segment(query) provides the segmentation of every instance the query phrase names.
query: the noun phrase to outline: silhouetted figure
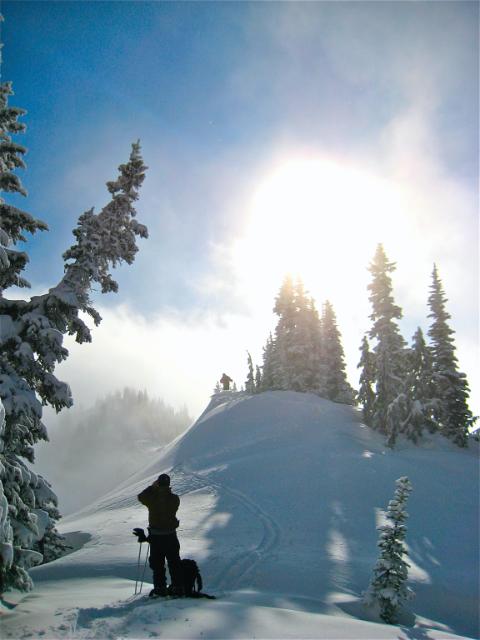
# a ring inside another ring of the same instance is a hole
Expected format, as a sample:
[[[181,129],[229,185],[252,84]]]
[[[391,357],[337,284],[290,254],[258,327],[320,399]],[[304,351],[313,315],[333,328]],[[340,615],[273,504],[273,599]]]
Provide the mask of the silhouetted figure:
[[[230,388],[230,383],[234,382],[233,381],[227,374],[223,373],[221,379],[220,378],[220,383],[222,383],[224,392],[225,391],[228,391]]]
[[[138,495],[138,500],[148,508],[149,516],[149,532],[150,554],[149,563],[153,573],[154,589],[150,592],[151,597],[167,595],[166,583],[165,560],[167,560],[172,585],[171,592],[177,595],[183,595],[183,582],[180,555],[179,556],[180,546],[176,531],[179,525],[176,515],[180,502],[179,496],[171,492],[170,485],[170,477],[166,474],[161,474],[155,482]]]

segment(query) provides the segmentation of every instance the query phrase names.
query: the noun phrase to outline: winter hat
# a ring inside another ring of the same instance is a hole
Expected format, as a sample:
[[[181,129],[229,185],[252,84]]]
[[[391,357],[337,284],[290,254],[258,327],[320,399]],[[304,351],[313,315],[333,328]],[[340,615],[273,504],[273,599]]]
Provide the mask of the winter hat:
[[[164,473],[163,473],[158,477],[157,481],[159,486],[170,486],[170,477],[168,474]]]

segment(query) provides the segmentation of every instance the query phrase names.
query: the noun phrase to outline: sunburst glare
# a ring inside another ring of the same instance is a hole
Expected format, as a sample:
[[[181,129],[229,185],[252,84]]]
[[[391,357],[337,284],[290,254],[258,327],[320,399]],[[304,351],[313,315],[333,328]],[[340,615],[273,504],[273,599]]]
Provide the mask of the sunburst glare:
[[[253,196],[244,234],[234,245],[234,261],[243,280],[257,283],[253,289],[276,287],[285,273],[299,275],[308,286],[322,279],[326,289],[344,287],[349,270],[366,267],[366,256],[371,256],[377,242],[384,241],[397,245],[410,232],[401,189],[396,184],[360,169],[338,161],[320,158],[297,158],[280,163],[262,178]],[[395,224],[395,232],[391,232],[393,220],[397,222],[403,217],[402,225]]]

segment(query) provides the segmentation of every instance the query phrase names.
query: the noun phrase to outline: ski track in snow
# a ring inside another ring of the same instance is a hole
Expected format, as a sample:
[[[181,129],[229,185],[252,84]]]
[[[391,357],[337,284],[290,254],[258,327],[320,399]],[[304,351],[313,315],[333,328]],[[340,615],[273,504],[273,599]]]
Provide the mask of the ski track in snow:
[[[210,489],[214,493],[227,494],[253,514],[263,527],[263,533],[257,546],[253,549],[241,551],[228,559],[228,566],[220,568],[211,581],[213,589],[217,591],[234,591],[255,568],[262,561],[279,545],[281,530],[277,522],[251,499],[241,492],[222,483],[215,482],[206,474],[205,476],[188,469],[182,464],[171,469],[181,496],[202,489]],[[55,629],[51,628],[56,637],[60,636],[82,638],[115,638],[118,632],[125,635],[139,605],[145,607],[155,601],[151,601],[142,593],[128,600],[98,608],[79,608],[72,616],[72,612],[62,611],[62,624]],[[128,498],[117,502],[116,506],[124,507],[131,506],[132,498]],[[146,615],[147,609],[142,609],[142,614]],[[111,505],[102,504],[104,509]],[[147,619],[146,624],[154,621]]]
[[[240,503],[260,521],[263,527],[263,534],[259,543],[255,549],[242,551],[236,554],[230,559],[228,567],[220,569],[212,581],[213,587],[218,590],[233,590],[238,588],[247,575],[278,546],[281,535],[281,529],[277,522],[257,504],[243,493],[224,484],[220,484],[189,469],[187,470],[182,464],[172,469],[173,474],[178,474],[194,481],[194,485],[191,491],[201,488],[210,488],[219,493],[226,493]]]

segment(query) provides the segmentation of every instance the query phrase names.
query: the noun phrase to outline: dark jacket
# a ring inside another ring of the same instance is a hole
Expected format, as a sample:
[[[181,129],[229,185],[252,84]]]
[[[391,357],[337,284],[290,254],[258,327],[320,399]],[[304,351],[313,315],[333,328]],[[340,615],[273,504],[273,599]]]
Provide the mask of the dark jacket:
[[[179,507],[180,501],[179,497],[171,491],[170,487],[159,486],[155,483],[148,487],[138,495],[138,500],[148,508],[149,514],[149,527],[156,529],[163,532],[173,532],[179,526],[179,522],[176,517],[176,513]]]

